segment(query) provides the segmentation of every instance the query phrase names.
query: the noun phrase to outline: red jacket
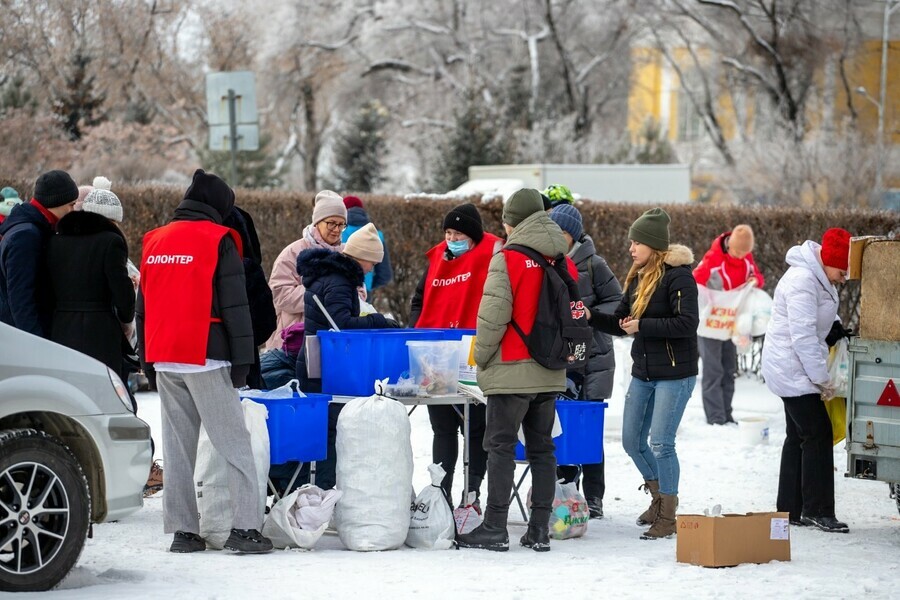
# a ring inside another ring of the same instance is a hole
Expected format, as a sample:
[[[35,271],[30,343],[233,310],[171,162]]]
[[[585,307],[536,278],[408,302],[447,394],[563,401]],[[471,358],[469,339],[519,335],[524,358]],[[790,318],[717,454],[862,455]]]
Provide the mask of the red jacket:
[[[725,240],[732,233],[728,231],[718,236],[712,243],[710,248],[693,272],[696,282],[700,285],[707,286],[710,279],[714,274],[722,283],[722,289],[726,291],[737,288],[744,284],[751,276],[756,278],[758,288],[764,288],[764,277],[755,263],[752,253],[747,254],[742,260],[731,256],[725,249]]]

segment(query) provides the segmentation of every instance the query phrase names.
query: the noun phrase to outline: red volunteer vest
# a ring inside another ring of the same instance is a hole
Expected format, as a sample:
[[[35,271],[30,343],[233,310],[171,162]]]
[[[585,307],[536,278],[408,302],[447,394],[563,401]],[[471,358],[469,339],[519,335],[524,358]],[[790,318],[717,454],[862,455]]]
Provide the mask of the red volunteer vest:
[[[507,266],[513,298],[512,318],[526,335],[530,333],[536,316],[540,291],[543,280],[543,268],[523,254],[512,250],[503,250]],[[525,343],[512,326],[508,324],[500,345],[501,361],[506,362],[529,359],[531,356]],[[570,258],[566,257],[567,267],[574,280],[578,280],[577,267]]]
[[[416,324],[416,328],[451,328],[476,329],[477,315],[491,258],[499,238],[486,232],[481,242],[464,254],[452,260],[444,260],[446,242],[442,242],[425,253],[429,260],[429,266],[426,278],[422,311]]]
[[[212,316],[213,280],[218,261],[218,249],[223,237],[230,234],[237,244],[238,252],[242,252],[241,239],[236,231],[208,221],[177,221],[146,233],[143,240],[141,270],[141,288],[145,308],[144,329],[146,361],[150,363],[169,362],[201,365],[205,364],[210,323],[220,321]]]

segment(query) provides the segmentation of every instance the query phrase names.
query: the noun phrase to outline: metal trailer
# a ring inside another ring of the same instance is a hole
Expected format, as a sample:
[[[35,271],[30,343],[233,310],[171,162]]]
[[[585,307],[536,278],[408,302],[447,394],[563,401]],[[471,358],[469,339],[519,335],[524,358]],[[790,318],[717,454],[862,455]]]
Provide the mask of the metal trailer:
[[[850,360],[849,364],[850,376],[847,404],[847,444],[848,462],[845,476],[887,482],[890,488],[890,495],[896,502],[900,511],[900,397],[897,386],[900,381],[900,342],[852,338],[849,347]]]
[[[468,173],[470,181],[490,179],[499,182],[506,181],[519,182],[519,187],[530,187],[542,190],[552,184],[564,184],[585,200],[649,204],[675,204],[690,202],[691,184],[690,166],[685,164],[644,165],[604,164],[523,164],[519,165],[482,165],[469,167]]]

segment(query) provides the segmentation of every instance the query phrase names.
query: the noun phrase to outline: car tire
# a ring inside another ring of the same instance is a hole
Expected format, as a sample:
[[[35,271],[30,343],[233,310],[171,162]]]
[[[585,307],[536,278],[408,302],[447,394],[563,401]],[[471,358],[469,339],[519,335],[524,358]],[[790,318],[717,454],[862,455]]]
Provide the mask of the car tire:
[[[90,522],[90,499],[88,485],[80,464],[70,450],[55,437],[33,429],[0,430],[0,591],[42,591],[51,589],[64,579],[78,560],[86,539]]]

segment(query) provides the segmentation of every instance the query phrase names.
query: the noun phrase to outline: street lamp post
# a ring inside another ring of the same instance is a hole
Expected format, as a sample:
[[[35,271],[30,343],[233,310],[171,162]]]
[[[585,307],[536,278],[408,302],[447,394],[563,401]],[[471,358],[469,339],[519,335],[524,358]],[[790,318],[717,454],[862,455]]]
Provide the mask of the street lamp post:
[[[878,154],[878,167],[876,173],[876,189],[880,196],[883,191],[884,139],[884,112],[886,100],[887,82],[887,71],[890,16],[900,5],[900,0],[885,0],[883,20],[883,26],[879,97],[878,108],[877,150]]]

